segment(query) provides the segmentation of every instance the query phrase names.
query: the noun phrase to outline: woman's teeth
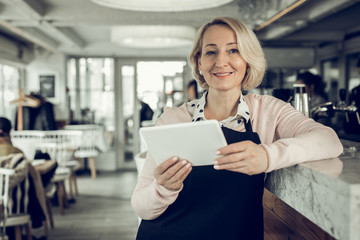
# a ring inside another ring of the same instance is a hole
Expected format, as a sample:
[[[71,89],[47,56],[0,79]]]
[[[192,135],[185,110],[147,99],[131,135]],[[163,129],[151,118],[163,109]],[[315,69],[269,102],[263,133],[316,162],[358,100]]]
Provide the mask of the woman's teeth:
[[[220,76],[224,76],[232,74],[230,73],[215,73],[215,75]]]

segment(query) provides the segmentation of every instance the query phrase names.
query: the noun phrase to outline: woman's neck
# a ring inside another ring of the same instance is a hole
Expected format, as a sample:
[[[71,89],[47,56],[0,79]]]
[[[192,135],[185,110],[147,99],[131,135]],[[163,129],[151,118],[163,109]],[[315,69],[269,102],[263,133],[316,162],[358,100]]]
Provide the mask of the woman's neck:
[[[227,118],[236,114],[238,105],[238,102],[241,95],[241,89],[234,89],[227,91],[218,91],[211,89],[208,90],[205,109],[204,111],[206,119],[215,119],[219,121],[223,120]]]

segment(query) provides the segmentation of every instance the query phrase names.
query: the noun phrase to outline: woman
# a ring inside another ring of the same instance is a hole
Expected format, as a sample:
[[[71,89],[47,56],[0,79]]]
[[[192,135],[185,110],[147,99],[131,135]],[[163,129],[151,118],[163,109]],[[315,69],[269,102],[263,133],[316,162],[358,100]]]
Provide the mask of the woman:
[[[338,156],[342,151],[342,146],[334,131],[305,117],[290,105],[273,97],[250,94],[243,96],[241,90],[249,90],[259,85],[265,72],[265,59],[260,45],[254,33],[242,23],[235,19],[227,17],[219,17],[206,24],[200,29],[190,56],[194,75],[206,92],[202,98],[187,103],[177,108],[167,108],[158,120],[158,125],[213,119],[218,120],[229,145],[219,149],[213,166],[191,167],[191,160],[180,159],[178,155],[157,166],[150,153],[148,153],[144,169],[132,196],[132,206],[142,220],[136,239],[263,239],[263,223],[262,200],[265,172],[293,165],[301,162]],[[202,144],[206,144],[206,138]]]

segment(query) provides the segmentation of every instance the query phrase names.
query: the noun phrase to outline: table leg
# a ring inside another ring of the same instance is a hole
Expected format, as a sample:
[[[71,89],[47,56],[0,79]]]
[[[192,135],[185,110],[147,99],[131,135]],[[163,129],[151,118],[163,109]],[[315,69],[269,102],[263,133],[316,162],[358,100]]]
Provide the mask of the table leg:
[[[95,159],[94,157],[90,157],[89,160],[90,166],[91,176],[94,180],[96,177],[96,172]]]

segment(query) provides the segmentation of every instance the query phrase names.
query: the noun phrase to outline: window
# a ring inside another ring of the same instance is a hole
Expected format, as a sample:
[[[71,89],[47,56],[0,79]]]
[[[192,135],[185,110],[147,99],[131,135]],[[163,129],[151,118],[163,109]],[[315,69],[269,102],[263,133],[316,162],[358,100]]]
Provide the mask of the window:
[[[18,98],[19,94],[19,86],[20,78],[19,69],[16,68],[11,66],[5,65],[0,65],[0,115],[8,118],[14,120],[15,117],[15,113],[16,105],[11,104],[10,102],[15,99]]]
[[[337,58],[336,59],[332,59],[323,61],[322,64],[322,73],[323,79],[326,84],[325,92],[327,92],[329,97],[328,101],[336,102],[337,100],[338,92],[338,88],[339,74],[340,76],[339,69],[339,62]]]
[[[150,61],[145,62],[141,61],[137,63],[138,73],[138,83],[137,90],[138,98],[147,103],[153,110],[157,110],[162,109],[165,105],[171,107],[177,105],[184,100],[183,94],[179,97],[177,93],[179,92],[183,93],[184,89],[183,88],[184,82],[182,77],[183,69],[187,62],[179,61],[166,61],[162,62]]]
[[[348,74],[349,78],[348,79],[348,90],[350,93],[352,89],[360,85],[360,73],[359,73],[356,65],[358,60],[359,57],[360,59],[360,54],[355,54],[357,55],[351,55],[348,59]]]
[[[77,59],[73,58],[68,61],[68,81],[67,86],[69,89],[70,105],[72,112],[76,112],[78,107],[80,110],[80,116],[73,116],[71,120],[83,123],[95,123],[104,125],[112,129],[114,125],[114,79],[113,72],[114,66],[114,60],[110,58],[83,58]],[[76,79],[77,65],[78,60],[79,72],[79,79]]]

